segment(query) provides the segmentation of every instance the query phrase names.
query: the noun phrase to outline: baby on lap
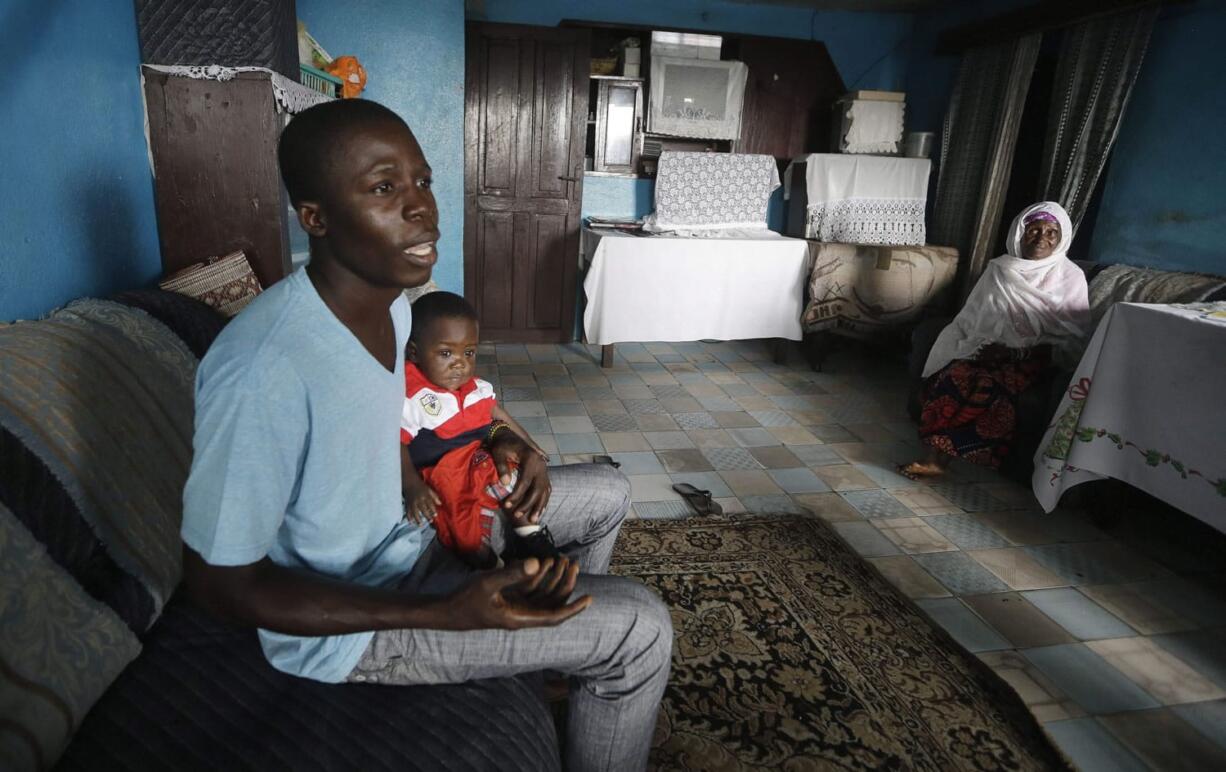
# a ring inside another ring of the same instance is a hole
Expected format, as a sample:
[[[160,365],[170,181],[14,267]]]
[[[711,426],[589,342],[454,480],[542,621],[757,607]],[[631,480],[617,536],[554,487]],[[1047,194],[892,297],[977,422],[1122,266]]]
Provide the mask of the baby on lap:
[[[493,521],[503,515],[510,522],[503,557],[511,559],[555,557],[559,554],[546,527],[529,522],[526,516],[509,512],[502,515],[499,503],[514,487],[517,472],[512,468],[501,478],[486,447],[501,432],[510,431],[518,434],[533,451],[547,456],[525,431],[497,402],[492,384],[474,376],[479,336],[477,312],[462,297],[448,292],[433,292],[419,298],[412,306],[412,328],[406,352],[406,396],[401,421],[402,488],[407,516],[415,523],[432,522],[442,543],[478,567],[494,567],[501,563],[490,542]]]

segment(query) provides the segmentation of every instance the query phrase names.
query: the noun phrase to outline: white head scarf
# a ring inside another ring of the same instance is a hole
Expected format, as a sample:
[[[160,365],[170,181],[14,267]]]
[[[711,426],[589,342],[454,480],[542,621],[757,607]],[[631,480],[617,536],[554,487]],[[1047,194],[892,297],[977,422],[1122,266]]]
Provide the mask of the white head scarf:
[[[931,350],[922,377],[927,377],[955,360],[972,358],[982,347],[998,342],[1011,348],[1027,348],[1043,343],[1053,344],[1065,360],[1078,355],[1091,329],[1087,287],[1083,271],[1066,257],[1072,238],[1072,224],[1065,210],[1056,202],[1042,202],[1028,207],[1015,218],[1006,242],[1008,253],[990,261],[957,317],[942,332]],[[1028,218],[1037,213],[1045,213],[1056,217],[1061,229],[1060,241],[1049,257],[1033,260],[1021,257],[1021,242]]]

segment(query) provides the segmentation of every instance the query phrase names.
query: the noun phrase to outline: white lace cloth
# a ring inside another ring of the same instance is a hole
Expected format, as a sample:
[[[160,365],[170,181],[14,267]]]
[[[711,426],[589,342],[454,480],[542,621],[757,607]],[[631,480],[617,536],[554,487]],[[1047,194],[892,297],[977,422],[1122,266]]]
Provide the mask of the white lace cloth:
[[[644,221],[644,229],[653,232],[676,231],[705,231],[715,229],[765,229],[769,197],[780,184],[776,162],[772,156],[755,154],[704,153],[665,151],[660,157],[655,187],[655,211]]]
[[[847,110],[847,118],[852,124],[847,127],[846,146],[842,149],[846,153],[895,153],[902,138],[902,113],[904,102],[880,102],[874,99],[856,99]]]
[[[651,61],[651,85],[649,96],[648,124],[651,132],[684,137],[734,140],[740,138],[743,101],[749,68],[744,63],[735,61],[679,58],[653,55]]]
[[[241,66],[203,65],[199,66],[179,65],[163,65],[143,64],[143,68],[166,73],[176,77],[184,77],[199,80],[212,80],[222,82],[232,80],[237,74],[245,72],[261,72],[269,74],[270,82],[278,112],[296,114],[322,102],[331,101],[331,97],[307,87],[267,68],[250,66]]]
[[[854,154],[859,153],[893,153],[897,151],[898,145],[902,138],[904,123],[904,103],[892,101],[862,100],[853,100],[847,113],[850,123],[845,139],[845,152]]]
[[[903,246],[921,246],[926,242],[925,211],[931,160],[924,159],[836,154],[809,154],[795,159],[785,173],[785,197],[790,197],[794,164],[803,161],[805,165],[806,217],[806,237],[825,242]]]

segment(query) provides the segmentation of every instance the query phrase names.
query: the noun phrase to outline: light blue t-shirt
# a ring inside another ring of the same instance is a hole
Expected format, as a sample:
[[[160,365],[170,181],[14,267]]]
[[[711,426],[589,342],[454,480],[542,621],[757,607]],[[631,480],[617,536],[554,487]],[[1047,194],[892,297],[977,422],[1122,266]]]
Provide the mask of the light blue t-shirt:
[[[197,373],[194,458],[184,494],[183,541],[212,565],[249,565],[267,556],[275,563],[370,586],[387,586],[408,573],[434,534],[428,528],[411,525],[402,514],[399,426],[405,391],[403,356],[397,356],[394,373],[383,367],[325,305],[303,269],[266,290],[222,331],[201,363]],[[327,682],[340,682],[351,672],[372,637],[372,632],[322,637],[300,637],[259,630],[264,653],[273,666],[291,674]],[[412,324],[409,303],[401,296],[390,307],[398,353],[403,351]]]

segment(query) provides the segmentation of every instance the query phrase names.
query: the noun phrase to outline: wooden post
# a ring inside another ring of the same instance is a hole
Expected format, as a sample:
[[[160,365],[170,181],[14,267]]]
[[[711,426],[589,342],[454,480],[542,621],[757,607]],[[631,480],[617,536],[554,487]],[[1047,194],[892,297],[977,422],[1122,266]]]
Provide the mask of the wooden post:
[[[613,366],[614,352],[614,344],[604,344],[601,349],[601,368],[610,368]]]

